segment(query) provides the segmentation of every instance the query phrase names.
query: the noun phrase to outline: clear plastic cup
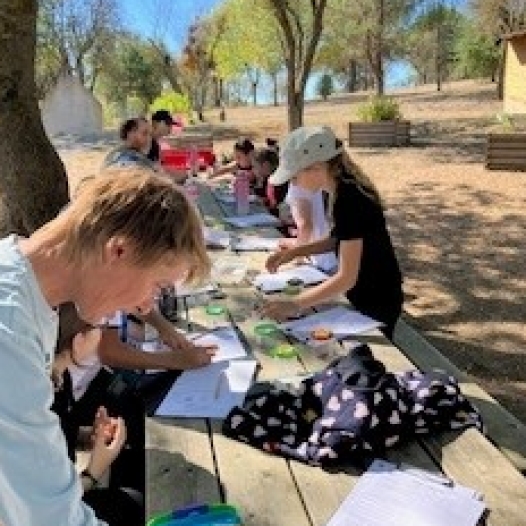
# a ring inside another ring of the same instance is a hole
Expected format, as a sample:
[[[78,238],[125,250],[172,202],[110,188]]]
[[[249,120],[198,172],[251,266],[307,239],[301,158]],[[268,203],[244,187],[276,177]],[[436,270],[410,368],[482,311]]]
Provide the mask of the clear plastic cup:
[[[277,344],[269,350],[269,355],[274,358],[285,359],[289,359],[296,358],[299,354],[298,348],[294,345],[286,342],[277,343]]]
[[[221,327],[227,325],[227,311],[224,306],[219,304],[209,303],[205,308],[205,312],[207,316],[207,324],[210,329]]]
[[[308,341],[308,345],[317,357],[324,359],[331,359],[338,356],[338,351],[337,353],[339,343],[331,331],[321,328],[312,330]]]
[[[287,282],[285,287],[283,291],[286,295],[290,295],[292,296],[300,294],[303,289],[304,285],[304,281],[298,278],[292,278],[287,281]]]
[[[254,332],[255,340],[257,345],[264,350],[269,350],[276,346],[279,342],[281,338],[282,334],[276,324],[271,322],[260,322],[254,326]]]

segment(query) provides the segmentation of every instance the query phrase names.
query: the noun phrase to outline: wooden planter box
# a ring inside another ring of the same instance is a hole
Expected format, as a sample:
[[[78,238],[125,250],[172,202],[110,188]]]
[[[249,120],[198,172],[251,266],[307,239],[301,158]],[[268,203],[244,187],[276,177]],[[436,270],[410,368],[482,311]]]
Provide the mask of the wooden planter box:
[[[372,123],[356,122],[349,123],[349,146],[405,146],[410,144],[410,121],[402,120],[394,120],[392,121],[384,121]]]
[[[486,150],[486,168],[494,170],[507,170],[526,171],[526,133],[492,133],[487,135]]]

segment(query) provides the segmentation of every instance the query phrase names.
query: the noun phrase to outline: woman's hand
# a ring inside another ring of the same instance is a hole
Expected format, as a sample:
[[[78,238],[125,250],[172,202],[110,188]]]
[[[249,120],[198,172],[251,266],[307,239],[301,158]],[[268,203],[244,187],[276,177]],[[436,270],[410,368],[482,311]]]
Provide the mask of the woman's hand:
[[[124,446],[126,439],[126,427],[124,421],[121,417],[115,418],[109,417],[105,408],[100,407],[95,418],[93,429],[93,447],[89,463],[87,468],[90,474],[98,480],[109,468]]]
[[[279,267],[291,261],[296,257],[293,249],[283,249],[273,253],[266,259],[265,266],[269,273],[275,273]]]
[[[293,247],[297,245],[297,239],[295,238],[283,238],[278,241],[278,249],[281,250],[285,250]]]
[[[259,312],[263,317],[267,317],[279,321],[283,321],[290,318],[296,317],[300,313],[300,309],[297,303],[293,300],[283,299],[273,300],[264,302],[259,308]]]
[[[217,345],[196,345],[196,344],[174,330],[172,334],[162,341],[171,349],[175,369],[192,369],[202,367],[210,364],[213,357],[217,351]]]

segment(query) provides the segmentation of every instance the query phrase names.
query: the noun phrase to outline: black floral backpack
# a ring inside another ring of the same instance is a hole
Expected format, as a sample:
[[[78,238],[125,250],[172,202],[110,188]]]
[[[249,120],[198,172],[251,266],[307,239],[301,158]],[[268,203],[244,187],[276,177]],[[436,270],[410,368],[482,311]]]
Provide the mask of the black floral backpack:
[[[349,461],[361,464],[366,459],[384,454],[386,449],[420,434],[456,429],[474,425],[482,429],[480,414],[462,395],[455,378],[441,371],[426,373],[415,371],[394,374],[386,371],[384,365],[375,359],[367,345],[360,345],[343,358],[339,358],[322,371],[303,381],[296,391],[272,388],[267,391],[247,398],[243,406],[232,409],[223,426],[223,434],[269,452],[297,459],[315,465],[326,465]]]

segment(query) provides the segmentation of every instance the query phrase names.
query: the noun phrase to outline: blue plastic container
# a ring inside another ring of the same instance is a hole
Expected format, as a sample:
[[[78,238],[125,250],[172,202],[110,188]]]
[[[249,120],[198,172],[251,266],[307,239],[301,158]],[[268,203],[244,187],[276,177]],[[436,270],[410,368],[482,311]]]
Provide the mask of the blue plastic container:
[[[166,514],[162,514],[152,518],[147,524],[147,526],[238,526],[242,525],[241,519],[235,507],[225,504],[203,504],[180,509]]]

